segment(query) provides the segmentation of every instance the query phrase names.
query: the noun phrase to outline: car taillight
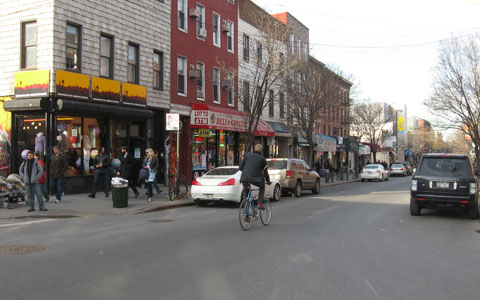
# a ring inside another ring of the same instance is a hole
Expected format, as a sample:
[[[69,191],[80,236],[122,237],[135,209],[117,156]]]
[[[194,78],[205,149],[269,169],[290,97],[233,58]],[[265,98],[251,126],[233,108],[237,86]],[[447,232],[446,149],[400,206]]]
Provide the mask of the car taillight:
[[[286,177],[287,179],[291,178],[292,172],[291,170],[286,170]]]
[[[404,168],[399,169],[402,171],[404,171]]]
[[[198,179],[194,179],[192,182],[192,185],[201,186],[202,184],[201,183],[196,180]]]
[[[219,182],[218,186],[230,186],[235,184],[235,180],[236,179],[232,178],[228,180],[220,183]]]
[[[388,169],[391,171],[392,171],[392,168]]]
[[[378,173],[381,173],[381,171],[379,170],[375,171]]]

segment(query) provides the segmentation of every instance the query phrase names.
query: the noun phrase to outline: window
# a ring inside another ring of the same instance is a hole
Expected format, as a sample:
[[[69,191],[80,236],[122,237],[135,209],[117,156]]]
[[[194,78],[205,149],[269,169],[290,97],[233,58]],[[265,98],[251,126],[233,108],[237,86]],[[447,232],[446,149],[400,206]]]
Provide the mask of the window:
[[[227,21],[227,25],[229,30],[227,33],[227,50],[231,52],[234,52],[234,25],[231,21]]]
[[[243,109],[246,113],[247,112],[250,110],[250,98],[249,83],[248,81],[244,81],[243,84]]]
[[[243,37],[243,56],[244,60],[248,62],[249,60],[249,44],[250,44],[249,40],[249,36],[244,34]]]
[[[220,47],[221,43],[220,42],[220,16],[214,13],[213,14],[213,35],[212,33],[213,39],[213,44],[216,46]]]
[[[36,60],[37,38],[37,25],[35,21],[33,22],[28,22],[22,23],[22,31],[21,35],[22,43],[21,66],[21,68],[32,68],[36,67]]]
[[[204,83],[205,85],[204,78],[205,69],[203,63],[197,63],[196,66],[197,71],[199,71],[199,75],[196,80],[197,81],[196,86],[197,95],[197,99],[205,99],[205,95],[204,90],[205,92]]]
[[[138,84],[139,82],[139,54],[138,56],[139,50],[139,46],[131,43],[129,43],[128,48],[128,75],[127,73],[128,82]]]
[[[213,102],[216,103],[220,103],[220,69],[216,68],[213,68]]]
[[[280,114],[280,118],[284,118],[284,105],[285,107],[284,100],[284,93],[280,93],[279,96],[279,102],[280,110],[279,108]]]
[[[228,93],[228,105],[230,106],[234,106],[234,89],[233,74],[229,72],[228,75],[227,79],[229,84]]]
[[[260,64],[262,61],[262,44],[257,42],[257,64]]]
[[[199,16],[197,18],[196,24],[196,28],[197,36],[201,38],[205,39],[206,35],[205,22],[205,10],[204,6],[197,4],[196,8],[199,12]]]
[[[100,42],[100,76],[109,78],[113,78],[113,64],[112,62],[114,50],[113,52],[113,37],[105,35],[101,35]]]
[[[67,24],[66,31],[66,69],[72,69],[70,70],[80,71],[80,27],[71,24]]]
[[[188,94],[186,92],[187,85],[186,78],[187,62],[186,58],[181,57],[177,57],[177,90],[178,94],[184,95]]]
[[[274,115],[274,95],[273,90],[269,90],[269,117],[273,117]]]
[[[295,46],[295,38],[294,34],[290,34],[290,42],[291,54],[295,54],[295,50],[294,52]]]
[[[162,52],[158,51],[154,51],[153,58],[153,87],[157,89],[163,90],[164,86],[163,69],[164,71],[164,56]]]
[[[178,0],[178,27],[180,30],[187,31],[187,18],[186,20],[187,12],[187,5],[186,0]]]

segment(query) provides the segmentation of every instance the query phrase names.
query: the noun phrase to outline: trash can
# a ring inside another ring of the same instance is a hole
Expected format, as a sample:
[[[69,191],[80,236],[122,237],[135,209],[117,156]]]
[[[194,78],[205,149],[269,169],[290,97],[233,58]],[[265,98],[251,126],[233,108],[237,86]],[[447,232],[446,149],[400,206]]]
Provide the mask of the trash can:
[[[116,208],[123,208],[128,207],[128,184],[119,184],[115,185],[112,185],[112,195],[113,207]]]

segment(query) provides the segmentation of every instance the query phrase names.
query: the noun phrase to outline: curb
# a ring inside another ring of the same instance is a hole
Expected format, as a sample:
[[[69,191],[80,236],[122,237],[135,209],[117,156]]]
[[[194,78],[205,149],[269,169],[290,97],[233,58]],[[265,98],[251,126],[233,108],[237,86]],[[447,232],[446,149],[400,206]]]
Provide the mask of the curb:
[[[184,203],[168,205],[163,206],[149,207],[132,212],[126,213],[122,215],[135,215],[140,214],[166,210],[179,208],[184,207],[194,206],[197,205],[193,202],[187,202],[189,203]]]

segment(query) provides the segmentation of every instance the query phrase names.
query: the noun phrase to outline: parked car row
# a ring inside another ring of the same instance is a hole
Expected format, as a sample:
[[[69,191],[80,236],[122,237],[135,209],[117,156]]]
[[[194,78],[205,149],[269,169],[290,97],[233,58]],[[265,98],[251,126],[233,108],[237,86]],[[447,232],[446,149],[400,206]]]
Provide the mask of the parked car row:
[[[392,176],[409,176],[413,174],[413,168],[409,162],[404,162],[402,163],[396,163],[392,164],[390,168],[386,168],[381,164],[369,164],[364,167],[360,174],[361,181],[370,181],[375,180],[384,181],[388,180]]]
[[[310,167],[304,160],[293,158],[267,159],[268,170],[272,184],[266,185],[265,196],[274,201],[278,201],[281,195],[292,193],[294,197],[300,197],[303,190],[311,190],[314,195],[320,193],[320,177],[318,173],[310,168]],[[240,181],[241,173],[238,166],[227,166],[215,168],[193,180],[191,190],[191,196],[194,202],[199,206],[204,206],[211,202],[221,202],[226,201],[231,202],[240,203],[243,187]]]

